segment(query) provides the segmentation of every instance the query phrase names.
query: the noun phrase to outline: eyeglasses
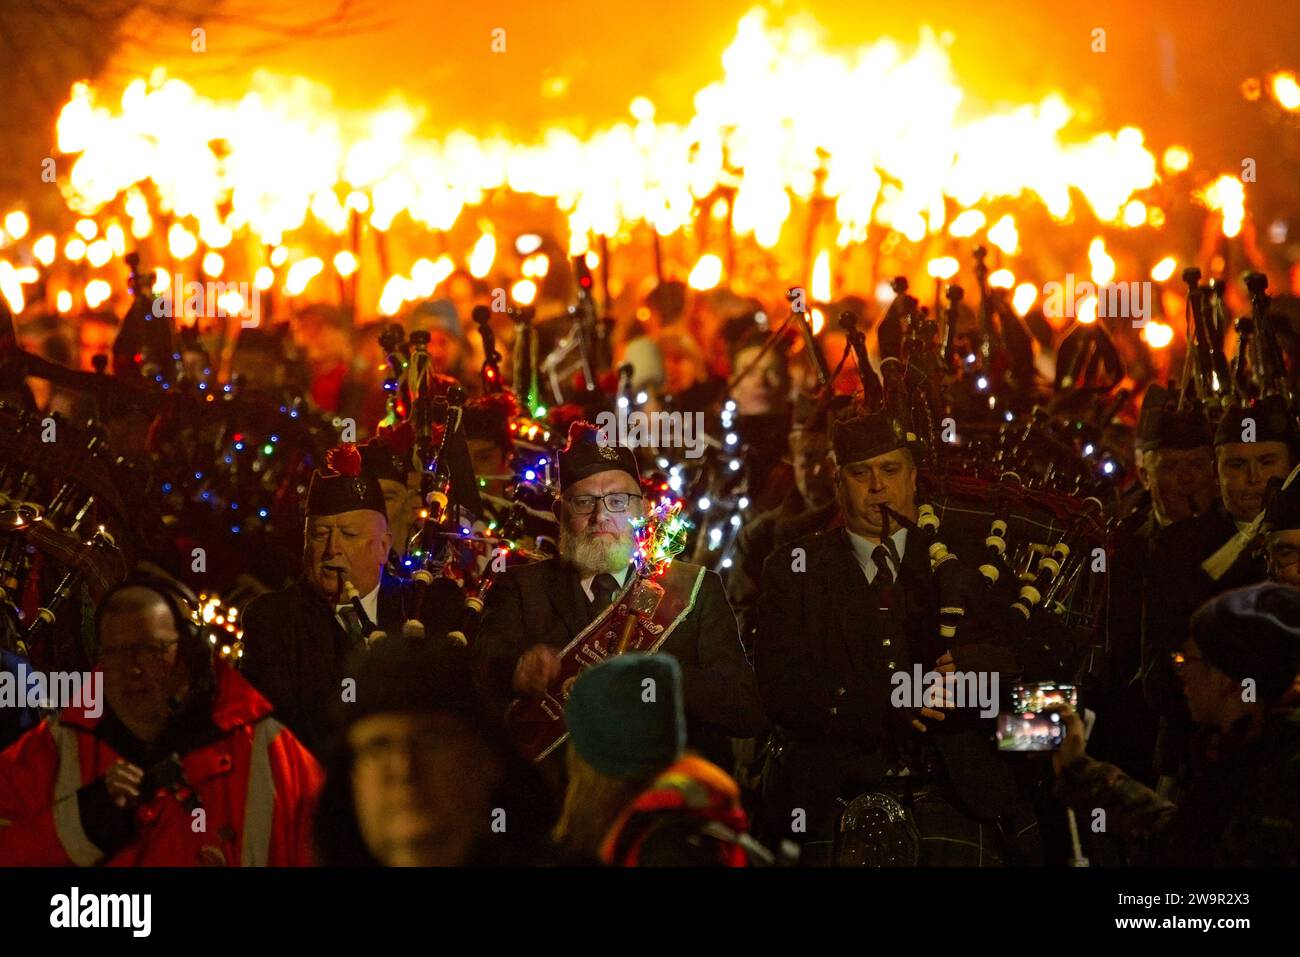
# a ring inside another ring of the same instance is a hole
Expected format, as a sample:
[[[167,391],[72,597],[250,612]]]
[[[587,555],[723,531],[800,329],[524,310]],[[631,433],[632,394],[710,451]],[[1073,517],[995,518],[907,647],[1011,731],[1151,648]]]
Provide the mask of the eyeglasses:
[[[584,495],[573,496],[566,499],[570,508],[575,514],[584,515],[594,512],[598,501],[603,501],[605,510],[612,513],[622,513],[627,511],[631,498],[641,499],[642,495],[633,493],[610,493],[602,496]]]
[[[1185,655],[1181,652],[1176,651],[1170,653],[1170,659],[1174,670],[1176,674],[1182,674],[1187,664],[1190,662],[1203,660],[1202,656],[1191,656]]]
[[[147,663],[155,664],[164,661],[172,650],[178,646],[179,642],[139,642],[134,644],[118,647],[101,647],[99,654],[100,662],[105,665],[116,666],[139,659]]]

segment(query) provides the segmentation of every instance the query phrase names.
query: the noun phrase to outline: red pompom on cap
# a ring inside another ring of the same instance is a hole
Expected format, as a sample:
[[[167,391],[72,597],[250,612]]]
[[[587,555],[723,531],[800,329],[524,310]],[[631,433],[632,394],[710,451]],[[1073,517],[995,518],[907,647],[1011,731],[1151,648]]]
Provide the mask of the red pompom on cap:
[[[379,426],[376,431],[376,438],[388,446],[394,454],[404,457],[409,456],[415,444],[415,437],[413,429],[409,421],[403,421],[394,426]]]
[[[588,436],[593,433],[600,436],[600,431],[595,424],[588,421],[579,419],[569,424],[567,443],[563,451],[570,451],[577,445],[587,440]]]
[[[326,452],[325,460],[326,466],[341,476],[356,477],[361,474],[362,462],[360,452],[355,444],[347,443]]]

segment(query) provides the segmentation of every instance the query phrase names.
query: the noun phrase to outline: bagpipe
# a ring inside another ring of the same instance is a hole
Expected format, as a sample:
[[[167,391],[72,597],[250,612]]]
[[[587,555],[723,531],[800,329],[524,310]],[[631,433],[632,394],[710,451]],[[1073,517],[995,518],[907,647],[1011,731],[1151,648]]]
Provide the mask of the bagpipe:
[[[139,561],[149,560],[181,579],[189,572],[202,573],[211,588],[227,589],[236,576],[223,577],[219,555],[232,556],[229,565],[244,570],[243,556],[269,554],[268,543],[284,539],[290,556],[300,550],[300,499],[312,469],[336,434],[335,426],[300,400],[245,391],[237,383],[221,386],[212,374],[215,364],[206,358],[187,369],[180,350],[201,349],[193,329],[176,333],[167,310],[155,310],[149,275],[134,252],[129,258],[131,302],[110,357],[93,356],[94,373],[71,370],[21,350],[7,336],[0,346],[0,372],[6,377],[40,377],[70,396],[80,418],[38,414],[18,404],[0,402],[0,574],[9,645],[53,644],[55,659],[70,666],[87,653],[82,608],[122,580]]]
[[[689,524],[681,517],[681,503],[664,500],[654,507],[647,517],[633,521],[637,547],[634,571],[608,607],[559,652],[560,671],[540,698],[517,698],[507,711],[506,722],[522,752],[533,761],[542,761],[567,739],[568,733],[564,723],[564,704],[580,672],[615,655],[631,652],[654,653],[691,609],[705,569],[672,561],[684,548]]]
[[[0,557],[0,606],[6,626],[0,630],[0,640],[8,650],[25,655],[48,640],[67,607],[80,612],[78,597],[83,586],[93,600],[124,578],[147,534],[139,513],[130,507],[122,488],[131,473],[106,450],[103,433],[90,422],[78,428],[58,414],[41,417],[0,401]],[[56,649],[59,659],[74,659],[80,654],[71,631],[59,631],[67,646]]]
[[[1069,676],[1097,637],[1104,619],[1104,571],[1111,549],[1122,469],[1101,443],[1101,430],[1117,406],[1109,399],[1093,412],[1103,420],[1053,411],[1034,403],[1017,371],[1024,362],[1006,354],[1023,329],[1008,319],[997,294],[985,284],[982,250],[976,250],[976,274],[982,288],[978,324],[958,336],[964,292],[957,284],[948,285],[943,328],[909,292],[905,277],[892,282],[895,298],[878,324],[879,374],[870,363],[856,313],[846,312],[839,318],[848,338],[845,359],[853,356],[861,384],[855,411],[886,414],[909,438],[919,472],[915,520],[885,508],[886,523],[920,536],[928,555],[936,595],[939,629],[934,646],[949,651],[966,643],[1001,646],[1000,660],[1025,673],[1045,677]],[[891,551],[894,545],[887,532],[881,539]]]
[[[509,427],[515,446],[541,463],[514,484],[503,517],[489,521],[484,534],[475,534],[471,526],[483,522],[487,513],[469,455],[463,424],[467,399],[466,390],[457,381],[433,373],[427,352],[428,334],[416,331],[406,340],[397,324],[380,333],[390,372],[385,382],[389,412],[380,431],[408,426],[413,437],[412,464],[419,469],[422,506],[419,521],[400,548],[414,584],[412,615],[403,625],[403,635],[422,638],[424,605],[429,587],[439,578],[455,579],[465,593],[459,623],[447,635],[454,642],[467,645],[474,639],[486,594],[497,574],[504,569],[507,553],[539,558],[523,544],[524,523],[530,512],[529,495],[540,495],[549,506],[549,467],[553,453],[548,445],[551,429],[522,413],[504,383],[488,308],[479,306],[472,316],[483,339],[485,359],[480,370],[485,397],[502,400],[511,410]],[[491,545],[490,559],[482,563],[476,545]],[[531,310],[522,310],[515,318],[524,325],[531,321]],[[525,371],[523,383],[528,383],[533,373]]]

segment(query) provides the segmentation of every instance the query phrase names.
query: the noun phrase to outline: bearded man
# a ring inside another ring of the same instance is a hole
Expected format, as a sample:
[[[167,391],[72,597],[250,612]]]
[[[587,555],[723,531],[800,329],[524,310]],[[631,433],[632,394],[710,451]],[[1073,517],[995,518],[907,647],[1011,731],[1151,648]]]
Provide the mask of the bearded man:
[[[560,652],[607,609],[630,582],[635,543],[632,521],[648,512],[632,450],[611,444],[590,425],[576,422],[559,460],[561,497],[555,508],[560,524],[560,558],[509,568],[498,576],[489,592],[476,646],[480,678],[486,691],[503,708],[515,697],[542,697],[560,672]],[[717,763],[730,765],[729,737],[754,736],[764,725],[756,679],[743,654],[734,617],[717,573],[676,562],[686,573],[678,577],[694,583],[681,615],[668,626],[659,651],[676,657],[682,671],[689,746]]]

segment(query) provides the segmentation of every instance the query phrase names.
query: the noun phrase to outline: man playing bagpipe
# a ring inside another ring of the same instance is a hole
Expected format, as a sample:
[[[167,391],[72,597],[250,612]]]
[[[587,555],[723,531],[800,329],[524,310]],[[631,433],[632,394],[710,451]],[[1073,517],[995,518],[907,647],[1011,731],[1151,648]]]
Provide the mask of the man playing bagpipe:
[[[1030,855],[1036,851],[1032,817],[986,733],[980,734],[971,720],[938,706],[896,706],[897,677],[914,671],[1012,673],[1018,667],[1012,654],[987,638],[945,648],[940,638],[940,599],[923,536],[918,532],[916,438],[887,414],[875,413],[844,419],[832,425],[836,494],[845,524],[797,541],[774,552],[764,569],[754,661],[766,710],[778,729],[764,769],[763,796],[766,841],[789,838],[803,844],[806,863],[827,863],[842,803],[900,773],[916,775],[937,754],[950,801],[960,804],[960,813],[1001,829],[1006,853],[1014,856],[1018,836]],[[918,753],[916,735],[935,740],[931,756]]]
[[[407,620],[418,619],[431,639],[440,638],[457,623],[462,599],[455,582],[437,577],[426,588],[416,609],[414,585],[382,576],[392,546],[383,494],[377,480],[362,473],[361,457],[354,446],[343,446],[326,456],[333,474],[315,473],[308,492],[302,577],[286,589],[257,598],[245,611],[243,673],[271,702],[278,716],[315,752],[324,746],[332,729],[332,706],[343,692],[344,664],[351,650],[376,640],[377,633],[400,634]]]
[[[613,445],[588,423],[575,423],[559,460],[561,500],[558,504],[561,557],[505,570],[488,593],[476,648],[484,688],[504,706],[513,698],[547,702],[553,695],[551,686],[561,673],[563,652],[578,639],[601,632],[628,588],[636,544],[632,520],[647,514],[636,461],[630,448]],[[660,582],[666,592],[650,624],[658,636],[657,650],[672,655],[681,664],[690,746],[721,764],[731,763],[727,736],[746,737],[757,733],[764,723],[754,675],[745,659],[720,579],[715,573],[684,562],[674,562]],[[553,753],[563,739],[557,736],[542,752]]]

